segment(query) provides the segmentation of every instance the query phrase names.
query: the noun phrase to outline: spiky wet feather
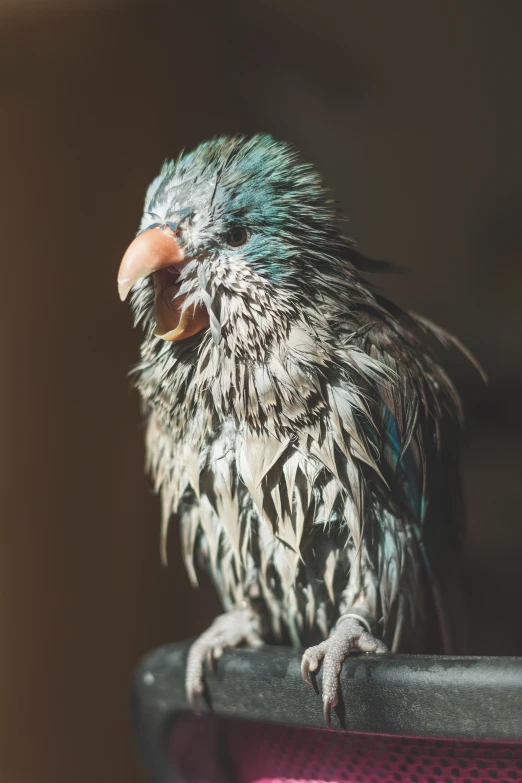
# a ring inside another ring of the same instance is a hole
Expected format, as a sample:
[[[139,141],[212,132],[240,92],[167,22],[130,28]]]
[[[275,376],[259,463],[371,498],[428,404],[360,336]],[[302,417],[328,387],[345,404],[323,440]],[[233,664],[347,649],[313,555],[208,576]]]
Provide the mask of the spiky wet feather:
[[[226,137],[209,142],[165,165],[148,190],[141,231],[183,211],[185,254],[191,260],[181,275],[186,308],[204,303],[210,313],[210,329],[179,343],[165,343],[154,336],[153,291],[148,279],[133,288],[132,307],[145,332],[136,378],[147,419],[148,465],[163,503],[163,547],[170,516],[179,517],[185,561],[192,582],[197,583],[194,553],[198,551],[212,575],[226,609],[246,599],[261,606],[274,637],[288,636],[296,645],[315,631],[324,638],[341,612],[359,604],[380,623],[385,636],[400,636],[413,622],[421,563],[413,530],[429,523],[430,494],[445,492],[441,450],[461,416],[460,404],[453,386],[421,337],[428,323],[406,313],[373,293],[364,276],[371,267],[344,235],[342,219],[314,169],[301,161],[294,148],[261,135],[252,138]],[[422,499],[422,514],[412,511],[404,460],[408,453]],[[227,230],[237,223],[247,228],[250,239],[243,248],[229,248],[225,241]],[[400,445],[398,454],[386,442],[386,417],[390,414],[396,423]]]

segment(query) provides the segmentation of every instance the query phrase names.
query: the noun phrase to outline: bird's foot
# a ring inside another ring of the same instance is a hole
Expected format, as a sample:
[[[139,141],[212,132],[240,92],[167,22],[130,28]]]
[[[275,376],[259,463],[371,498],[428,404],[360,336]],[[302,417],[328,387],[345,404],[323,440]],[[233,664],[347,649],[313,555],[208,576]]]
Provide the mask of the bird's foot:
[[[205,660],[208,664],[209,668],[213,669],[214,662],[219,659],[226,648],[231,648],[244,644],[253,647],[262,646],[263,642],[260,635],[260,619],[250,608],[244,608],[226,613],[218,616],[211,625],[193,644],[190,649],[186,668],[185,687],[187,699],[193,710],[198,714],[197,698],[203,691],[203,674]]]
[[[324,659],[323,670],[322,690],[324,715],[327,726],[331,729],[331,709],[337,705],[338,699],[339,676],[341,671],[343,661],[352,652],[366,652],[384,653],[389,650],[382,641],[372,636],[370,632],[356,618],[348,617],[339,623],[328,639],[317,645],[309,648],[303,654],[301,665],[301,672],[305,683],[311,686],[310,673],[317,670],[320,662]]]

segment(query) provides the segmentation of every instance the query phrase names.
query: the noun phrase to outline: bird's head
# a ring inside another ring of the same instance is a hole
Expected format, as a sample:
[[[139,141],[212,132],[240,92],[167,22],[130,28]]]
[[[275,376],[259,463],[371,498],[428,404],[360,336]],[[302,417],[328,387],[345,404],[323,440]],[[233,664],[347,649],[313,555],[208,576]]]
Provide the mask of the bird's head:
[[[225,345],[235,351],[266,343],[286,329],[296,312],[302,309],[302,297],[313,298],[317,280],[325,275],[344,241],[336,209],[312,166],[302,162],[295,149],[266,135],[257,135],[250,138],[239,136],[218,138],[202,144],[193,151],[165,164],[148,189],[139,233],[129,247],[121,263],[118,279],[120,296],[124,300],[131,291],[136,320],[143,322],[151,339],[155,336],[173,344],[210,333],[215,343]]]

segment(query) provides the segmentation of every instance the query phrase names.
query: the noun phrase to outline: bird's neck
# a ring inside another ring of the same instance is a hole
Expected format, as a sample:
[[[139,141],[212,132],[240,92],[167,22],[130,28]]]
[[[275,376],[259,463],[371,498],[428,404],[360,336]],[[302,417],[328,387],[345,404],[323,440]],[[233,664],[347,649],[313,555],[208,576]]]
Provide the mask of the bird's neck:
[[[301,316],[293,320],[279,316],[276,324],[267,311],[259,320],[236,323],[230,317],[221,331],[221,338],[216,345],[209,332],[199,341],[164,353],[160,363],[157,358],[142,365],[137,384],[145,404],[163,423],[163,427],[181,440],[205,438],[205,431],[211,431],[231,419],[239,426],[246,425],[256,430],[275,427],[282,431],[294,430],[296,422],[311,423],[317,417],[321,376],[328,361],[326,342],[321,339],[321,327]]]
[[[146,339],[142,351],[143,361],[138,386],[147,407],[161,417],[165,427],[182,440],[187,437],[205,437],[206,429],[214,430],[230,419],[256,430],[270,428],[289,432],[317,421],[324,401],[323,388],[326,376],[336,371],[332,359],[342,341],[360,326],[349,306],[354,284],[347,285],[346,278],[338,277],[322,281],[315,291],[298,296],[288,287],[279,291],[269,287],[256,289],[255,298],[244,291],[241,295],[216,287],[207,293],[212,315],[210,329],[196,337],[166,346],[158,346],[157,338]]]

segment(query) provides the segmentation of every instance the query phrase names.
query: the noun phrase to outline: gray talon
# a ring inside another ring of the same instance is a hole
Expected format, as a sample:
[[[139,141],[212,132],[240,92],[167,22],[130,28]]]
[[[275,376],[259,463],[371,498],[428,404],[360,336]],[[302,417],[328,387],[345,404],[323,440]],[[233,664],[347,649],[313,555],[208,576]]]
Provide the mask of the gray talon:
[[[200,714],[197,701],[197,697],[203,693],[203,678],[205,661],[211,672],[214,672],[216,660],[220,658],[224,649],[234,647],[244,643],[254,646],[261,646],[263,642],[260,636],[260,625],[258,616],[250,609],[241,609],[218,616],[211,625],[194,643],[190,649],[187,662],[185,678],[185,686],[187,701],[196,714]]]
[[[309,675],[310,665],[308,660],[304,654],[301,663],[301,674],[304,681],[309,687],[312,687],[312,683]]]
[[[317,669],[320,661],[323,660],[323,680],[322,684],[323,700],[323,713],[327,727],[331,730],[331,710],[338,704],[338,696],[339,678],[343,661],[352,651],[385,653],[389,650],[384,643],[367,632],[357,620],[347,619],[339,625],[329,638],[320,644],[309,648],[304,652],[301,663],[301,671],[303,679],[307,684],[311,685],[309,672]]]
[[[331,716],[331,709],[336,705],[331,703],[327,699],[323,703],[323,713],[325,722],[328,729],[330,730],[332,729]]]

